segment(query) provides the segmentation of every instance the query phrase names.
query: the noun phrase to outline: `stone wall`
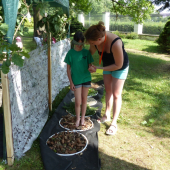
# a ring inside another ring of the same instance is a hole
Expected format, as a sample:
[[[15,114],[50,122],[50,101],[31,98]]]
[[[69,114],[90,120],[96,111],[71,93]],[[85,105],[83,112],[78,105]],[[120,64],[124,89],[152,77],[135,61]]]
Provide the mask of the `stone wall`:
[[[8,74],[9,81],[10,97],[11,108],[12,122],[13,140],[14,148],[14,153],[16,158],[21,158],[24,154],[24,153],[30,149],[33,142],[38,136],[47,120],[49,111],[48,106],[48,65],[47,46],[42,47],[30,52],[30,59],[25,58],[24,65],[22,68],[12,65]],[[66,39],[51,45],[52,73],[52,100],[54,100],[56,96],[64,87],[69,85],[69,81],[67,77],[66,69],[66,65],[63,61],[66,55],[70,48],[70,40]]]

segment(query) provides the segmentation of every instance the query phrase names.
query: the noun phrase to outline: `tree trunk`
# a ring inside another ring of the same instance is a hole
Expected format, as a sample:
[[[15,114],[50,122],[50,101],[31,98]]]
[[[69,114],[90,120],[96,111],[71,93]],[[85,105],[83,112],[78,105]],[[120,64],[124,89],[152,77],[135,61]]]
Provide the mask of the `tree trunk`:
[[[33,12],[34,26],[34,36],[35,36],[37,28],[37,24],[39,20],[40,21],[42,19],[42,15],[41,17],[39,9],[36,9],[36,5],[33,5]]]

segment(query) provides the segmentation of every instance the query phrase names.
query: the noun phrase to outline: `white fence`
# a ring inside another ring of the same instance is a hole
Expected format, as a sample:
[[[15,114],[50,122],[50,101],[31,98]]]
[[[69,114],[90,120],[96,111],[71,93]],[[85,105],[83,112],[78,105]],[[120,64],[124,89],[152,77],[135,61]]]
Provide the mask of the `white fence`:
[[[99,23],[97,22],[99,21],[103,21],[105,24],[107,32],[108,31],[117,31],[115,30],[126,32],[135,32],[138,34],[147,34],[149,27],[148,29],[145,25],[143,30],[143,24],[136,24],[133,22],[131,17],[127,16],[118,15],[118,17],[115,15],[108,13],[110,12],[106,12],[102,14],[93,14],[83,15],[83,13],[79,14],[78,15],[78,21],[80,21],[86,29],[87,28],[91,26],[91,25]],[[144,21],[145,24],[145,22],[151,25],[155,24],[160,25],[155,29],[160,29],[155,32],[157,33],[153,33],[154,34],[160,34],[160,33],[162,30],[164,25],[167,21],[168,20],[168,16],[170,16],[170,13],[166,13],[162,14],[151,14],[151,19]],[[152,31],[151,33],[148,34],[153,34],[152,33]],[[122,24],[127,23],[124,25]],[[80,16],[81,14],[81,18]],[[120,23],[121,21],[121,25]]]

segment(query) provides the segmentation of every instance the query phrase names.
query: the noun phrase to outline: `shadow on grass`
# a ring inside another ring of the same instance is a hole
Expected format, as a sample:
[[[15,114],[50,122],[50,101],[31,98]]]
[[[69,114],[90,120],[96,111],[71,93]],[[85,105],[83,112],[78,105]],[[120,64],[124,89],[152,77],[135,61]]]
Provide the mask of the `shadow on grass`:
[[[149,119],[154,119],[154,121],[152,124],[148,124],[145,126],[149,126],[153,129],[155,136],[164,137],[170,137],[170,128],[168,128],[168,127],[170,123],[170,111],[169,113],[170,107],[169,103],[170,101],[170,91],[168,87],[169,82],[168,81],[170,73],[170,62],[164,61],[159,59],[147,57],[145,56],[133,54],[129,54],[130,66],[128,78],[126,81],[124,89],[129,93],[136,91],[142,93],[142,95],[147,95],[151,98],[152,98],[151,106],[148,106],[148,112],[144,115],[143,120],[147,120],[147,123]],[[152,82],[154,80],[155,84],[151,86],[147,83],[145,83],[149,81]],[[144,96],[142,100],[147,100]],[[148,99],[148,103],[150,102]],[[130,104],[130,101],[126,101],[129,102]]]
[[[101,161],[101,170],[150,170],[146,168],[138,165],[136,165],[132,163],[128,162],[124,160],[122,160],[118,158],[107,155],[101,150],[100,152],[99,150],[99,154]],[[138,164],[140,163],[141,165],[142,161],[143,160],[137,159],[136,159],[136,160]]]
[[[169,113],[170,107],[169,103],[170,101],[170,91],[168,87],[168,84],[170,84],[168,80],[170,77],[170,62],[165,61],[160,59],[148,57],[143,55],[132,54],[128,54],[130,62],[130,65],[128,77],[125,83],[125,85],[124,89],[129,93],[134,93],[139,92],[142,96],[141,100],[147,100],[149,101],[147,101],[150,106],[148,106],[147,111],[146,113],[143,113],[143,117],[142,120],[146,120],[148,123],[151,118],[155,121],[145,126],[151,127],[155,136],[164,137],[170,137],[170,128],[168,127],[170,124],[170,111]],[[96,82],[103,79],[103,78],[102,74],[93,73],[92,80],[92,82]],[[133,100],[134,99],[130,97],[130,99],[126,98],[124,100],[129,103],[129,106],[131,104],[131,100]],[[152,86],[147,82],[154,82]],[[145,95],[147,96],[148,94],[149,98],[145,97]],[[152,101],[151,101],[148,99],[152,99]]]
[[[163,54],[167,54],[168,56],[168,53],[162,49],[161,50],[160,46],[156,46],[148,45],[147,48],[142,49],[142,51],[144,51],[154,53]]]

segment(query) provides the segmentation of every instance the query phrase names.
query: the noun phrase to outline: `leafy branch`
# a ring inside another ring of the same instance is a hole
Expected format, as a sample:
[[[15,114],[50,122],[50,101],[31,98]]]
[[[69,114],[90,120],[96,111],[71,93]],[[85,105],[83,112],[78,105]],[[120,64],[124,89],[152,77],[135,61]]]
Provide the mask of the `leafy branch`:
[[[154,8],[154,7],[150,1],[146,0],[125,0],[127,1],[121,0],[112,0],[113,6],[111,9],[111,11],[116,13],[116,16],[118,16],[118,14],[125,15],[129,15],[135,23],[143,23],[144,20],[150,18],[150,14],[153,12]]]
[[[8,29],[8,25],[4,23],[0,23],[0,61],[3,61],[2,67],[1,68],[3,73],[6,74],[9,72],[11,64],[18,65],[16,66],[22,67],[24,63],[24,55],[27,58],[31,57],[29,55],[29,54],[23,51],[15,44],[11,44],[7,42],[4,38],[4,37],[6,34]]]

